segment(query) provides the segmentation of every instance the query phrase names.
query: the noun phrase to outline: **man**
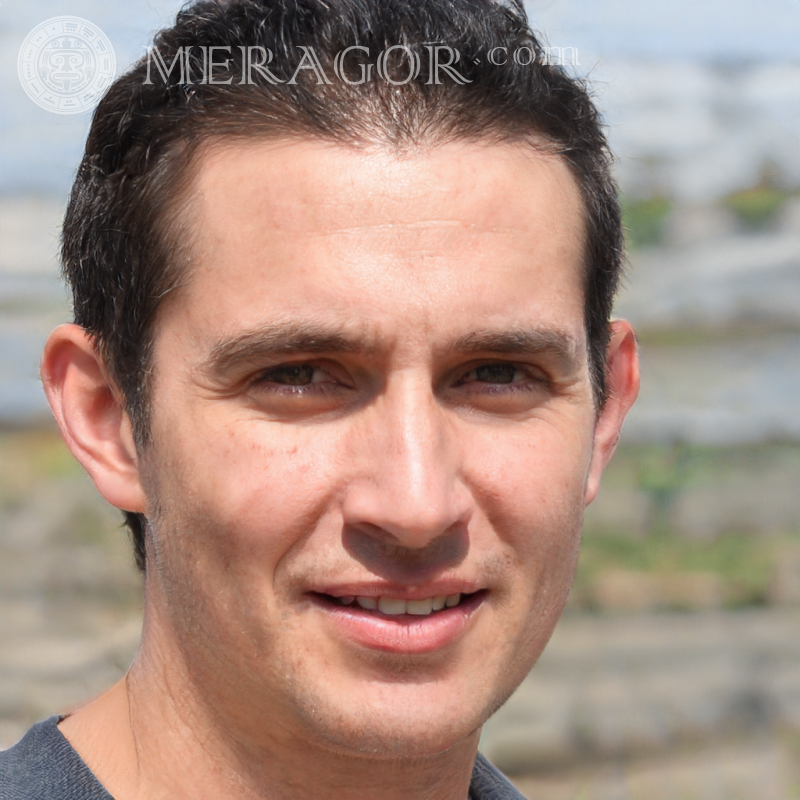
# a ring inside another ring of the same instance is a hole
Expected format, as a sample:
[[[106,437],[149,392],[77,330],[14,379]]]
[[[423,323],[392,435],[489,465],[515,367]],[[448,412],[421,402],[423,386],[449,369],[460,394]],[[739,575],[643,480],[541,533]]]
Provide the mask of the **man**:
[[[155,50],[112,86],[97,111],[65,220],[63,254],[77,321],[52,333],[42,361],[43,382],[64,437],[105,498],[125,512],[146,584],[142,646],[126,678],[94,703],[36,726],[4,757],[5,797],[158,798],[505,798],[518,793],[476,753],[481,726],[519,684],[543,650],[565,602],[575,568],[584,506],[592,501],[638,384],[635,341],[627,322],[608,322],[622,256],[619,212],[598,117],[582,87],[543,60],[520,7],[483,0],[238,1],[190,5],[155,41]]]

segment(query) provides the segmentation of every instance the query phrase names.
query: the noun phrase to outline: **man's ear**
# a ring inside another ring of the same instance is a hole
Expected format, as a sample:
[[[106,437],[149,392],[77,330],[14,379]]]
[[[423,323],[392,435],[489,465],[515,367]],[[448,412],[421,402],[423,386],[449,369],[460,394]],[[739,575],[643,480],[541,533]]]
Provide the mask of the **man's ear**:
[[[63,437],[72,453],[87,471],[102,496],[110,503],[120,509],[145,513],[145,499],[140,480],[137,456],[130,421],[122,406],[121,396],[108,377],[104,362],[95,349],[92,339],[80,325],[64,324],[55,329],[48,338],[42,358],[40,373],[46,395]]]
[[[585,491],[585,505],[591,503],[597,495],[601,477],[617,446],[623,422],[638,394],[639,388],[639,367],[636,340],[631,324],[623,320],[611,322],[611,337],[607,348],[606,371],[606,400],[597,417],[594,437],[593,454]]]

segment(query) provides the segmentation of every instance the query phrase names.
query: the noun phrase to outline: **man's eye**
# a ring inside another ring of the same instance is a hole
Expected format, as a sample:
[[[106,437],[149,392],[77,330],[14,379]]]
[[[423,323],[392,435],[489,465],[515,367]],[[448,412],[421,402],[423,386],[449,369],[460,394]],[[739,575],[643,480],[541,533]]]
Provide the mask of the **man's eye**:
[[[320,382],[322,375],[321,371],[315,366],[308,364],[297,364],[295,365],[284,365],[271,368],[262,373],[260,377],[260,382],[268,382],[290,386],[306,386],[310,384]]]
[[[474,375],[474,380],[487,383],[504,384],[513,382],[516,375],[521,372],[513,365],[499,363],[483,365],[472,371],[471,375]]]
[[[501,362],[481,365],[473,369],[464,376],[461,383],[469,383],[473,382],[498,385],[519,383],[528,377],[524,371],[520,369],[514,364]]]
[[[260,409],[279,418],[290,418],[294,415],[303,415],[321,413],[343,408],[357,395],[357,388],[344,368],[337,364],[323,360],[319,362],[296,362],[268,367],[254,375],[249,385],[249,399]]]

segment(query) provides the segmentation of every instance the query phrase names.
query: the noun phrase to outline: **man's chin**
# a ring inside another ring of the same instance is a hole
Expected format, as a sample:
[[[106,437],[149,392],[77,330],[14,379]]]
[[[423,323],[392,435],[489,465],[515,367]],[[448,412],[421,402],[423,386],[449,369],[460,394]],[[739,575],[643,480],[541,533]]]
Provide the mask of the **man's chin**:
[[[393,713],[385,708],[374,708],[356,716],[344,712],[324,722],[319,714],[312,720],[307,720],[315,729],[312,736],[319,737],[319,744],[343,754],[370,759],[399,761],[435,758],[461,744],[476,747],[482,725],[487,715],[475,713],[473,708],[458,713],[445,708],[429,713],[419,709],[406,708],[404,713]]]
[[[327,740],[328,747],[344,755],[384,761],[415,761],[433,759],[450,751],[460,745],[477,747],[480,729],[469,731],[448,729],[432,731],[430,725],[424,732],[420,730],[403,730],[371,731],[366,735],[363,729],[344,740],[341,732]]]

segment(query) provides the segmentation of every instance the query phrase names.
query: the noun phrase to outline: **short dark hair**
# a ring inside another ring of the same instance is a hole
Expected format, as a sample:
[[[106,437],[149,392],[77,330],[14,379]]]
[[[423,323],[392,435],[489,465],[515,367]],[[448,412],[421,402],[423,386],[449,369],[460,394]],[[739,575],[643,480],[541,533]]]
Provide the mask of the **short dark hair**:
[[[517,0],[206,0],[183,7],[172,27],[157,33],[152,50],[109,88],[96,110],[66,214],[62,245],[63,270],[73,292],[75,322],[87,329],[121,394],[139,449],[149,445],[149,377],[156,315],[163,300],[178,288],[185,272],[187,237],[182,237],[181,196],[190,179],[198,147],[213,138],[313,138],[355,145],[377,143],[401,149],[460,141],[526,142],[562,156],[578,183],[585,208],[585,320],[590,370],[597,404],[604,402],[604,367],[610,317],[623,259],[623,239],[616,187],[610,174],[610,156],[599,115],[584,84],[550,61]],[[144,571],[146,519],[125,511],[139,567]],[[379,76],[358,84],[361,63],[375,62],[381,57]],[[367,50],[351,51],[346,65],[336,57],[353,44]],[[439,60],[454,67],[432,73]]]

